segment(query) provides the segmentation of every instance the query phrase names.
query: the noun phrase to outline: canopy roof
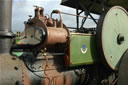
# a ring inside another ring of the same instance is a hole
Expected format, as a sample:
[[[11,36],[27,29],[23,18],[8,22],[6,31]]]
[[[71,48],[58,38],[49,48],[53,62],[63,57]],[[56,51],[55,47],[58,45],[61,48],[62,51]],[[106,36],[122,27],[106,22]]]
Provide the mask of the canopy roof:
[[[63,5],[77,9],[75,8],[77,8],[81,10],[84,10],[81,5],[80,3],[82,3],[84,7],[86,7],[88,10],[89,6],[91,6],[95,0],[62,0],[61,3],[61,5]],[[111,8],[113,6],[118,6],[116,5],[124,7],[127,11],[128,9],[128,0],[104,0],[104,8],[107,9]],[[96,0],[96,2],[93,6],[91,12],[98,14],[101,12],[102,7],[101,2],[103,0]]]

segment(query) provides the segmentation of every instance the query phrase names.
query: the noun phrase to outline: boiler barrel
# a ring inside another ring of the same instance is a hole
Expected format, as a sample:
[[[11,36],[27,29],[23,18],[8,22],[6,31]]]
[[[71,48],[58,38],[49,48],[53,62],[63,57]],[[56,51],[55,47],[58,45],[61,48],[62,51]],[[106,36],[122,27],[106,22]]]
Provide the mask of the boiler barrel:
[[[66,29],[62,28],[50,28],[52,29],[48,29],[48,34],[47,32],[48,35],[47,44],[51,44],[51,45],[59,43],[66,43],[68,39],[68,31]]]

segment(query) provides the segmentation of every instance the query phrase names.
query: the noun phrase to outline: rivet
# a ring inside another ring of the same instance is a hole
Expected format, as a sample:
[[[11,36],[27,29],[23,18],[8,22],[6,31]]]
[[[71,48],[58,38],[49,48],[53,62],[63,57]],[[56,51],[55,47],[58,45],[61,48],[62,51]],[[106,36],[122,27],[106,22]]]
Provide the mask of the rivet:
[[[19,85],[19,81],[17,81],[16,80],[15,85]]]
[[[13,68],[16,70],[18,70],[18,67],[16,66]]]

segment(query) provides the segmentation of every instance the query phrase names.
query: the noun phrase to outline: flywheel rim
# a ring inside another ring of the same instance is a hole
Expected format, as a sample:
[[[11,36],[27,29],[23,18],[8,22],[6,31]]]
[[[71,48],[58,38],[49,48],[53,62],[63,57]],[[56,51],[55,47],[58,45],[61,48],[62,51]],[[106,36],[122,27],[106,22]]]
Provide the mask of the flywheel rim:
[[[110,9],[107,12],[105,12],[101,16],[98,23],[98,26],[97,26],[97,32],[96,32],[97,34],[96,34],[96,37],[97,39],[96,40],[97,40],[97,47],[101,57],[101,59],[103,62],[108,68],[110,68],[111,70],[114,70],[117,71],[119,66],[119,62],[120,62],[121,57],[125,51],[127,49],[128,45],[126,45],[126,42],[128,44],[128,39],[126,38],[126,35],[124,35],[124,32],[122,32],[126,30],[126,32],[125,33],[127,33],[128,32],[128,25],[126,24],[126,21],[124,25],[126,25],[126,26],[122,26],[123,24],[122,22],[120,22],[122,20],[124,22],[123,19],[128,22],[128,14],[127,11],[123,7],[120,7],[120,6],[115,6]],[[120,23],[119,24],[117,24],[118,23],[118,18],[119,18],[120,21],[119,21]],[[115,25],[111,25],[111,23],[114,23]],[[109,39],[105,39],[110,37],[110,42]],[[125,27],[125,28],[121,28],[121,27]],[[117,31],[117,27],[119,30]],[[117,53],[113,51],[117,51]],[[107,52],[107,51],[110,51],[110,52]],[[121,17],[121,15],[123,16]],[[108,32],[108,34],[106,32]],[[118,17],[121,17],[121,18]],[[126,38],[126,41],[125,38]],[[121,19],[121,18],[123,18]],[[110,24],[110,26],[109,25]],[[124,30],[122,31],[122,30]],[[110,36],[110,35],[112,35]],[[112,41],[114,41],[112,42]],[[107,45],[109,45],[107,46]],[[127,46],[125,47],[125,46]],[[110,18],[110,19],[109,19]],[[112,19],[111,19],[112,18]],[[121,24],[120,23],[121,23]],[[115,33],[114,32],[115,32]],[[108,36],[109,36],[109,37]],[[108,41],[107,41],[108,40]],[[125,44],[125,45],[124,44]],[[123,47],[124,47],[124,48]],[[111,54],[111,55],[110,55]],[[116,57],[115,57],[116,56]]]

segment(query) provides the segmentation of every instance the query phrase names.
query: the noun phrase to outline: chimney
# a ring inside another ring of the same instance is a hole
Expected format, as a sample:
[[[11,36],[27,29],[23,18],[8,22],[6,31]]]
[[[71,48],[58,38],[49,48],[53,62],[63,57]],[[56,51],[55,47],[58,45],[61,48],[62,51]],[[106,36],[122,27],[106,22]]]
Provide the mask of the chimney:
[[[0,53],[8,53],[10,51],[10,47],[12,43],[12,38],[14,37],[14,33],[13,35],[11,28],[12,20],[12,0],[0,0]]]

